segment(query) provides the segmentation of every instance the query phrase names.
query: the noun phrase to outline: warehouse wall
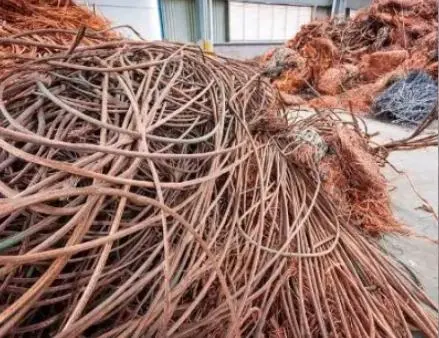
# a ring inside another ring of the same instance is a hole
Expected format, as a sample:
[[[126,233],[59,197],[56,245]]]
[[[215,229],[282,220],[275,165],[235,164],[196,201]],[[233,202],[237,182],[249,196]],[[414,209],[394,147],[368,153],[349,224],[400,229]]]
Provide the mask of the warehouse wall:
[[[187,42],[196,41],[199,39],[198,28],[198,21],[196,4],[195,0],[161,0],[161,7],[163,18],[162,24],[163,28],[163,38],[172,41]]]
[[[214,42],[222,43],[228,41],[228,9],[226,0],[213,0],[213,13],[214,35]]]
[[[265,43],[262,42],[258,43],[248,43],[244,44],[240,43],[229,43],[215,44],[214,49],[215,53],[219,55],[241,59],[249,59],[263,55],[267,51],[273,48],[282,46],[282,43],[267,42]]]
[[[235,1],[239,2],[258,3],[266,4],[285,5],[292,5],[313,6],[331,6],[332,2],[332,0],[232,0]],[[355,1],[369,1],[367,0],[352,0]]]
[[[272,5],[234,1],[229,1],[229,8],[230,36],[230,41],[234,42],[241,41],[284,41],[292,36],[300,30],[300,26],[311,21],[312,17],[313,7],[309,6],[276,5]]]
[[[309,22],[311,18],[318,19],[330,16],[332,0],[213,0],[214,8],[214,43],[220,51],[229,55],[237,55],[241,52],[243,57],[251,57],[266,49],[267,44],[274,46],[290,38],[299,30],[301,25]],[[200,38],[201,23],[202,15],[199,11],[199,3],[207,0],[77,0],[78,3],[95,9],[111,20],[113,25],[127,24],[132,26],[145,38],[149,40],[165,39],[197,42]],[[196,1],[197,5],[186,12],[173,9],[174,14],[170,15],[170,21],[161,23],[160,12],[163,8],[163,3],[174,4],[192,3]],[[371,0],[346,0],[347,8],[355,8],[367,6]],[[129,37],[136,37],[128,30],[121,31]],[[224,44],[228,41],[232,42],[228,47]],[[180,29],[182,25],[190,30]],[[250,45],[244,47],[242,43]],[[162,8],[158,5],[162,2]],[[231,10],[232,6],[236,10]]]
[[[331,13],[331,7],[324,7],[318,6],[315,11],[314,18],[315,19],[324,19],[330,17]]]
[[[359,10],[354,9],[350,8],[352,9],[349,9],[349,17],[351,18],[355,16],[358,11]]]
[[[372,3],[372,0],[347,0],[346,3],[346,7],[348,8],[357,9],[367,7]]]
[[[145,38],[151,40],[159,40],[162,38],[161,31],[161,26],[159,12],[158,0],[78,0],[77,3],[83,5],[94,8],[110,20],[113,26],[118,25],[130,25],[134,28]],[[129,37],[136,37],[131,31],[125,29],[121,31]]]

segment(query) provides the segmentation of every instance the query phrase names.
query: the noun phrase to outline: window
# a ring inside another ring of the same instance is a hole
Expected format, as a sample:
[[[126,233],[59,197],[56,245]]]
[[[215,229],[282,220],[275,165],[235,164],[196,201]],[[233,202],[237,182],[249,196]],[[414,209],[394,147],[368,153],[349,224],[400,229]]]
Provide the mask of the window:
[[[312,15],[312,7],[285,5],[273,5],[250,3],[245,3],[234,1],[230,1],[230,41],[282,41],[290,38],[300,30],[300,26],[311,21]]]

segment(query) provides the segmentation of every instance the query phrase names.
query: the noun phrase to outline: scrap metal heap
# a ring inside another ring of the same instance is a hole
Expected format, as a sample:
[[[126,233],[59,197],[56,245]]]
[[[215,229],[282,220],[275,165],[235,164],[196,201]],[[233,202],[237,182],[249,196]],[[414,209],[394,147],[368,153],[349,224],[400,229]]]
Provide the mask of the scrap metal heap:
[[[432,338],[438,335],[438,309],[406,267],[382,251],[377,240],[383,232],[410,233],[394,220],[380,167],[388,151],[437,143],[437,137],[422,134],[426,121],[413,133],[412,138],[380,146],[374,145],[355,117],[350,124],[329,111],[288,123],[271,83],[261,76],[261,69],[247,63],[203,54],[198,47],[170,43],[111,39],[100,33],[81,30],[66,42],[44,40],[43,53],[21,53],[39,38],[41,30],[0,37],[0,50],[13,47],[0,79],[0,336],[79,337],[163,336],[182,337],[268,336],[309,337],[409,337],[414,329]],[[82,40],[93,33],[94,43]],[[68,29],[57,32],[73,36]]]
[[[119,35],[112,30],[108,20],[101,16],[88,10],[84,7],[79,6],[70,0],[1,0],[0,5],[0,36],[3,42],[0,48],[0,75],[7,65],[14,62],[15,58],[19,55],[23,58],[41,56],[53,51],[54,45],[63,46],[69,45],[73,47],[79,42],[84,45],[90,45],[119,38]],[[16,39],[19,39],[19,44],[15,44]]]
[[[266,69],[266,74],[271,77],[276,88],[294,97],[288,97],[287,101],[296,105],[307,105],[317,108],[340,108],[357,113],[367,113],[376,96],[391,84],[402,78],[411,70],[421,70],[429,74],[436,80],[438,75],[437,31],[438,27],[438,6],[436,0],[374,0],[369,8],[359,10],[355,17],[347,21],[336,19],[315,21],[303,26],[299,32],[281,48],[268,52],[261,60]]]
[[[93,46],[79,46],[67,56],[65,51],[30,60],[16,59],[12,70],[1,79],[0,176],[0,236],[1,292],[0,334],[56,336],[205,336],[213,336],[285,333],[289,336],[409,336],[413,326],[432,338],[438,336],[437,315],[423,307],[437,308],[401,265],[381,252],[376,239],[366,234],[369,229],[374,233],[405,230],[396,223],[383,221],[389,211],[384,179],[379,173],[378,160],[369,149],[368,138],[353,124],[342,123],[333,116],[313,116],[289,125],[278,110],[272,86],[260,77],[258,69],[241,62],[202,55],[198,48],[166,43],[117,41]],[[341,156],[341,172],[324,171],[322,167]],[[348,174],[349,186],[345,191],[339,177]],[[364,202],[363,209],[353,203],[352,195]],[[357,211],[356,217],[350,217],[349,209]]]

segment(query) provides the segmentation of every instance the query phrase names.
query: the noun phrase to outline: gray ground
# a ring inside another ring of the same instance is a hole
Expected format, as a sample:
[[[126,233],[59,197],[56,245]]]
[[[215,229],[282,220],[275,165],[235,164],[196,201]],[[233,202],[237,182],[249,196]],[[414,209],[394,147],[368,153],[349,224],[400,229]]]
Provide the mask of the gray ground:
[[[383,238],[383,245],[387,251],[394,255],[408,267],[417,277],[422,284],[427,294],[438,304],[439,300],[438,260],[438,245],[428,240],[421,238],[392,235]],[[391,199],[394,211],[398,219],[420,235],[438,240],[438,224],[432,214],[417,208],[424,204],[414,191],[405,175],[398,174],[389,165],[382,170],[388,180],[391,191]],[[403,171],[409,176],[417,192],[432,206],[436,213],[438,212],[438,147],[431,147],[426,149],[392,152],[388,159],[398,170]],[[386,123],[371,119],[365,119],[369,133],[380,132],[374,139],[378,143],[405,138],[412,133],[413,129],[406,128],[390,123]],[[432,127],[426,132],[437,132],[437,123]],[[311,111],[301,111],[298,116],[309,115]],[[351,115],[339,114],[344,119],[349,120]],[[296,112],[291,112],[291,118],[297,116]]]
[[[410,268],[417,276],[430,297],[439,303],[438,294],[438,245],[424,239],[398,236],[387,236],[383,241],[385,248],[391,252]],[[438,147],[410,151],[392,152],[389,157],[389,161],[399,170],[403,170],[410,178],[417,192],[432,206],[437,214],[438,208]],[[417,208],[424,203],[415,193],[405,175],[398,174],[388,166],[383,170],[390,184],[396,188],[391,193],[393,208],[398,218],[413,229],[420,235],[424,235],[434,239],[438,239],[438,224],[432,214]],[[383,140],[396,139],[407,137],[412,131],[395,125],[369,120],[367,122],[369,129],[381,132],[377,139]]]

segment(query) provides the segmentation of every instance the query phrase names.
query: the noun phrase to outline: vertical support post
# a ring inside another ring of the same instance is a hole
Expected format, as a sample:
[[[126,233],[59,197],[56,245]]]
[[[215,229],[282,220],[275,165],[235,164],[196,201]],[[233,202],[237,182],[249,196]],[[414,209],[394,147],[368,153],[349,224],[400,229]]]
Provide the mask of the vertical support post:
[[[208,23],[208,30],[209,32],[208,37],[205,41],[203,48],[206,52],[213,53],[214,30],[213,19],[213,0],[210,0],[206,3],[208,4],[207,8],[208,12],[207,14],[208,22],[206,22],[206,24]]]
[[[197,13],[197,17],[199,25],[199,32],[201,47],[205,52],[212,53],[213,51],[213,9],[212,0],[207,1],[205,0],[196,0]]]
[[[346,0],[333,0],[332,5],[331,14],[331,18],[336,17],[344,19],[346,15]]]
[[[225,20],[226,28],[226,34],[225,41],[229,42],[230,40],[231,33],[230,22],[230,0],[227,0],[226,3],[226,16]]]
[[[158,2],[157,4],[160,23],[160,31],[161,39],[164,39],[168,37],[165,34],[165,30],[164,23],[165,19],[163,11],[163,7],[162,0],[158,0]]]
[[[206,40],[207,35],[205,22],[205,1],[203,0],[195,0],[196,2],[196,15],[198,39],[202,41]]]
[[[213,14],[214,16],[213,7],[213,0],[209,0],[209,22],[210,36],[210,40],[213,45],[214,39],[214,24],[213,19],[214,21]]]
[[[345,19],[346,17],[346,0],[340,0],[339,5],[339,11],[338,13],[339,17]]]
[[[335,11],[337,4],[337,0],[332,0],[331,13],[330,18],[332,19],[334,17]]]
[[[316,19],[317,5],[315,5],[312,7],[311,20],[314,21]]]

